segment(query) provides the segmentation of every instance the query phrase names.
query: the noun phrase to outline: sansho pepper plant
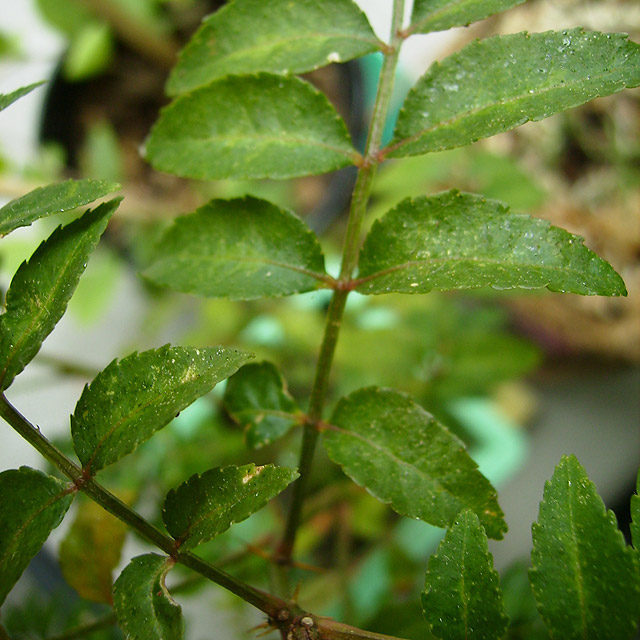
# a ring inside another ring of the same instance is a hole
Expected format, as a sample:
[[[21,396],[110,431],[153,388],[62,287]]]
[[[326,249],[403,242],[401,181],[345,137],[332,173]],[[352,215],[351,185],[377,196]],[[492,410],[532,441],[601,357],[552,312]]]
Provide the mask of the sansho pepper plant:
[[[405,0],[392,0],[391,40],[380,42],[353,0],[233,0],[206,20],[181,53],[166,86],[172,101],[161,113],[146,142],[144,153],[154,169],[194,179],[286,179],[358,167],[338,277],[328,275],[318,237],[293,213],[259,198],[215,199],[173,223],[159,240],[143,278],[161,286],[195,295],[243,300],[287,296],[326,288],[332,292],[309,400],[292,398],[274,364],[250,362],[252,355],[233,348],[166,346],[113,361],[86,386],[71,417],[71,438],[77,461],[64,454],[2,394],[0,415],[58,471],[56,476],[25,467],[0,473],[0,603],[81,492],[158,549],[133,558],[112,585],[113,622],[132,640],[176,640],[184,634],[183,613],[164,582],[168,573],[179,564],[232,592],[267,615],[265,626],[289,639],[387,638],[303,609],[297,602],[291,573],[314,453],[319,442],[349,478],[401,515],[448,529],[428,564],[421,605],[427,624],[423,634],[448,639],[516,637],[505,614],[501,586],[487,547],[487,538],[501,539],[507,527],[494,490],[457,437],[408,395],[388,388],[364,387],[340,399],[329,416],[325,410],[332,362],[348,295],[416,294],[483,287],[536,289],[604,296],[627,295],[622,278],[576,236],[481,196],[454,190],[403,200],[365,231],[363,222],[377,167],[386,160],[456,148],[640,83],[640,46],[623,35],[577,30],[498,36],[474,42],[432,66],[407,94],[390,143],[382,143],[401,45],[411,36],[466,25],[516,5],[522,0],[415,0],[408,25],[403,23]],[[632,498],[632,548],[626,542],[576,457],[563,457],[545,488],[534,532],[529,579],[539,613],[551,638],[625,639],[633,637],[640,611],[640,498]],[[255,448],[282,437],[295,425],[304,431],[297,469],[272,464],[217,467],[191,477],[167,493],[162,506],[163,530],[129,507],[100,482],[99,472],[133,451],[198,398],[229,377],[224,399],[229,413],[245,426],[249,443]],[[121,200],[113,197],[56,230],[14,274],[0,321],[0,383],[3,393],[31,360],[64,312],[89,257]],[[270,550],[275,576],[273,594],[259,589],[198,556],[198,548],[268,503],[291,485],[283,530]],[[364,151],[356,149],[341,118],[321,91],[296,75],[375,52],[384,57]],[[84,206],[119,189],[116,184],[86,178],[41,187],[0,209],[0,233],[7,234],[42,217]],[[33,85],[0,97],[1,110],[32,89]]]

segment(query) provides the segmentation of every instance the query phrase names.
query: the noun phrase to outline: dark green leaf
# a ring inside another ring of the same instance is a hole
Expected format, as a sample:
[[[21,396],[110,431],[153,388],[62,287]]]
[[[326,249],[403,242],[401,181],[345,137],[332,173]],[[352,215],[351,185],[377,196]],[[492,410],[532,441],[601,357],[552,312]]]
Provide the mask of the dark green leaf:
[[[367,294],[377,294],[395,291],[407,293],[425,293],[433,290],[468,289],[488,286],[498,289],[524,288],[532,289],[545,287],[553,291],[570,292],[585,295],[627,295],[624,283],[611,266],[583,245],[583,240],[542,220],[511,212],[501,203],[478,196],[453,190],[433,196],[405,200],[374,224],[361,253],[358,291]]]
[[[622,34],[605,34],[574,29],[568,31],[533,34],[522,33],[496,37],[474,42],[459,52],[432,66],[411,91],[399,116],[394,137],[386,151],[390,157],[415,155],[462,146],[513,128],[531,120],[540,120],[598,97],[614,93],[626,87],[634,87],[640,85],[640,47]]]
[[[155,169],[182,176],[201,179],[288,178],[328,172],[360,162],[360,156],[353,147],[345,125],[324,95],[307,83],[297,78],[262,73],[254,76],[235,76],[223,78],[178,98],[163,110],[146,143],[146,156]]]
[[[0,605],[36,553],[37,553],[48,537],[51,531],[59,525],[73,500],[74,494],[64,482],[27,467],[22,467],[16,470],[8,470],[0,473],[0,564]]]
[[[636,494],[632,496],[630,509],[632,518],[632,521],[630,526],[632,538],[632,543],[636,550],[640,550],[640,471],[637,477]]]
[[[18,89],[8,94],[0,94],[0,111],[4,110],[14,102],[25,95],[29,93],[36,88],[44,83],[44,81],[40,81],[24,87]]]
[[[227,297],[233,299],[247,299],[286,295],[317,289],[326,277],[323,254],[316,237],[295,215],[263,200],[248,197],[234,200],[213,200],[193,213],[177,219],[173,226],[168,229],[156,247],[156,259],[143,274],[153,282],[179,291],[213,297]]]
[[[251,464],[239,467],[233,466],[211,469],[201,475],[195,474],[189,480],[167,494],[163,507],[163,520],[168,531],[180,544],[180,550],[191,549],[215,537],[229,528],[232,524],[242,521],[261,508],[270,500],[284,490],[299,475],[295,470],[271,465],[261,466]]]
[[[97,244],[120,200],[114,199],[86,213],[80,218],[63,228],[59,228],[38,248],[29,261],[22,264],[14,276],[6,296],[6,311],[0,318],[0,389],[5,390],[37,353],[44,339],[53,329],[64,313],[81,275],[85,268],[88,257]]]
[[[575,457],[562,457],[551,480],[546,483],[538,520],[532,527],[533,538],[532,565],[530,579],[540,613],[552,636],[565,639],[621,640],[632,636],[640,613],[640,578],[636,571],[632,550],[626,546],[622,534],[617,527],[615,515],[606,509],[594,486]]]
[[[458,516],[454,524],[438,547],[437,553],[430,558],[422,600],[424,614],[435,637],[450,640],[498,640],[504,636],[508,622],[505,615],[499,577],[493,566],[493,559],[488,550],[487,537],[475,513],[465,508]]]
[[[181,608],[170,595],[165,585],[165,576],[174,564],[169,558],[151,553],[134,558],[115,582],[113,593],[114,607],[120,626],[127,640],[181,640],[184,635],[184,623]]]
[[[93,474],[129,453],[172,420],[176,414],[213,388],[219,382],[232,374],[251,357],[248,353],[222,347],[201,349],[190,347],[171,347],[167,345],[159,349],[132,354],[120,361],[113,360],[84,390],[71,419],[71,429],[74,448],[85,470]]]
[[[491,15],[499,13],[525,1],[523,0],[414,0],[411,22],[409,33],[425,33],[446,30],[456,26],[467,26],[473,22],[483,19]]]
[[[366,388],[355,392],[340,400],[324,433],[324,444],[331,459],[342,467],[346,474],[400,514],[420,519],[440,527],[450,526],[463,508],[470,508],[478,515],[490,537],[500,539],[506,527],[495,491],[466,451],[463,443],[410,398],[396,391],[376,388]]]
[[[86,179],[84,180],[71,180],[38,188],[19,198],[13,200],[0,209],[0,235],[5,235],[20,227],[29,225],[37,219],[57,213],[67,211],[92,202],[120,188],[119,184],[100,180]]]
[[[308,0],[293,2],[289,0],[236,0],[208,17],[182,52],[168,82],[167,91],[171,95],[189,91],[225,75],[242,75],[262,71],[285,74],[306,72],[333,62],[341,62],[376,51],[381,44],[373,33],[364,15],[352,0],[334,0],[330,3],[319,0]]]
[[[301,413],[286,388],[283,380],[275,366],[268,362],[247,364],[230,378],[225,391],[224,401],[229,414],[245,429],[247,444],[254,448],[261,447],[284,435],[292,426],[300,421]]]

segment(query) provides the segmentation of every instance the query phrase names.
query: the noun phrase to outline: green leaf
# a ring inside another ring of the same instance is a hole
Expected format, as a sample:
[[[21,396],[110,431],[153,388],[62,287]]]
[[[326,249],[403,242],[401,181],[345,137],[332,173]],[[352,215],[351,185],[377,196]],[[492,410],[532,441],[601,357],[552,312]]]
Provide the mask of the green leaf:
[[[438,547],[437,553],[430,558],[422,599],[423,611],[433,633],[436,637],[448,640],[498,640],[504,636],[508,622],[505,613],[499,577],[493,566],[493,559],[488,550],[487,537],[475,513],[465,508],[458,516],[454,524]]]
[[[119,184],[102,180],[86,179],[84,180],[71,180],[38,188],[25,195],[11,201],[0,209],[0,235],[5,235],[18,228],[29,225],[39,218],[74,209],[80,206],[88,204],[120,188]]]
[[[474,42],[459,52],[432,66],[409,93],[398,119],[394,137],[385,153],[391,157],[415,155],[462,146],[513,128],[531,120],[539,120],[589,101],[640,84],[640,46],[628,40],[625,34],[605,34],[576,29],[535,34],[522,33],[496,37]]]
[[[163,110],[146,143],[146,157],[155,169],[184,177],[203,179],[288,178],[325,173],[359,162],[361,157],[353,147],[345,125],[325,96],[309,84],[297,78],[262,73],[254,76],[235,76],[223,78],[178,98]]]
[[[406,293],[425,293],[433,290],[468,289],[488,286],[498,289],[524,288],[531,289],[546,287],[552,291],[570,292],[585,295],[626,295],[625,284],[611,266],[583,245],[583,240],[542,220],[511,212],[501,203],[475,195],[452,190],[428,197],[404,200],[374,224],[364,244],[360,260],[357,291],[366,294],[380,294],[394,291]]]
[[[0,94],[0,111],[4,110],[14,102],[20,98],[34,90],[36,88],[44,84],[44,81],[40,81],[18,89],[8,94]]]
[[[562,457],[550,481],[546,483],[538,520],[532,527],[533,545],[530,579],[540,613],[552,636],[567,639],[619,640],[632,637],[640,611],[640,578],[636,572],[632,549],[626,547],[622,534],[617,527],[615,515],[606,509],[594,486],[575,457]]]
[[[33,557],[37,553],[48,537],[51,531],[59,525],[72,502],[74,494],[64,482],[27,467],[22,467],[16,470],[8,470],[0,473],[0,562],[0,604],[4,601],[7,595]]]
[[[320,0],[306,0],[300,3],[287,0],[236,0],[205,19],[202,25],[182,52],[167,84],[167,92],[172,95],[191,90],[226,75],[242,75],[262,71],[284,74],[307,72],[334,62],[342,62],[379,50],[380,43],[373,33],[365,16],[352,0],[334,0],[329,4]]]
[[[637,477],[636,494],[631,497],[631,502],[630,509],[632,520],[630,527],[633,545],[636,550],[640,550],[640,471]]]
[[[113,360],[84,390],[70,421],[74,448],[86,472],[93,474],[129,453],[172,420],[176,414],[213,388],[219,382],[232,374],[251,357],[248,353],[220,347],[201,349],[190,347],[172,347],[166,345],[158,349],[132,354],[119,361]]]
[[[97,244],[121,199],[114,199],[85,214],[65,227],[58,228],[35,252],[29,261],[22,264],[14,276],[6,296],[6,311],[0,318],[0,389],[5,390],[37,353],[44,339],[53,329],[64,313],[81,275],[85,268],[88,257]]]
[[[427,33],[446,30],[458,26],[467,26],[473,22],[483,19],[491,15],[499,13],[525,1],[523,0],[414,0],[411,24],[408,29],[409,33]]]
[[[155,283],[175,290],[211,297],[225,297],[242,300],[273,296],[282,296],[317,289],[328,277],[325,272],[323,255],[316,236],[295,215],[268,202],[251,197],[232,200],[213,200],[191,214],[178,218],[159,241],[155,253],[157,257],[143,274]]]
[[[302,413],[289,393],[281,376],[276,367],[268,362],[247,364],[230,378],[225,390],[224,403],[231,417],[245,429],[247,444],[253,448],[259,448],[285,435],[293,425],[300,422]]]
[[[195,474],[187,481],[167,494],[163,507],[163,521],[168,531],[179,544],[181,550],[193,549],[200,544],[212,539],[229,528],[232,524],[242,521],[261,508],[270,500],[281,492],[298,477],[298,473],[293,469],[271,465],[261,466],[250,464],[239,467],[231,466],[210,469],[201,475]]]
[[[490,538],[501,539],[506,527],[495,491],[466,451],[463,443],[409,397],[396,391],[371,387],[359,390],[340,400],[334,411],[330,424],[324,431],[324,444],[331,459],[342,467],[345,473],[379,499],[402,515],[420,519],[440,527],[450,526],[462,509],[469,508],[477,513]]]
[[[118,622],[127,640],[181,640],[184,635],[184,623],[181,608],[170,595],[165,584],[166,575],[173,565],[170,558],[151,553],[133,558],[115,582],[113,593],[114,607]]]

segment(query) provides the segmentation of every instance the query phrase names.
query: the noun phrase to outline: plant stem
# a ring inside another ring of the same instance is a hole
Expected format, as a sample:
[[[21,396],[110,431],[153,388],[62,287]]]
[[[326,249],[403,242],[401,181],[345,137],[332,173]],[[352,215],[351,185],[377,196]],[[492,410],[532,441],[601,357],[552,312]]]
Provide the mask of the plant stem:
[[[115,612],[111,611],[98,618],[95,619],[88,623],[80,625],[54,636],[50,636],[45,640],[74,640],[77,638],[85,638],[90,634],[96,631],[104,629],[113,626],[118,623]]]
[[[338,285],[334,291],[326,318],[324,335],[316,367],[315,377],[311,392],[308,416],[310,422],[305,426],[299,464],[300,476],[294,485],[292,498],[284,534],[275,555],[282,566],[290,565],[302,508],[308,485],[313,456],[318,437],[317,422],[322,419],[331,368],[349,290],[348,285],[358,264],[361,241],[361,229],[378,163],[378,157],[392,93],[401,40],[398,35],[404,12],[404,0],[394,0],[391,26],[392,42],[385,54],[365,150],[363,165],[359,170],[352,198],[343,251],[342,263]]]

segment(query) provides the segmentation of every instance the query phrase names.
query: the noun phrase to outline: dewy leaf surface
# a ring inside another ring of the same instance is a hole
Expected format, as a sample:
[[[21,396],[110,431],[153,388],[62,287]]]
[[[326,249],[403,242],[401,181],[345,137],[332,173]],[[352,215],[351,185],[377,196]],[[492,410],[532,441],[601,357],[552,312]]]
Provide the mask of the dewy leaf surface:
[[[640,46],[621,34],[605,34],[576,29],[564,31],[533,34],[523,33],[494,37],[472,43],[459,52],[432,66],[409,93],[398,119],[394,137],[385,152],[390,157],[415,155],[462,146],[513,128],[531,120],[539,120],[589,101],[640,84]]]
[[[44,83],[44,81],[40,81],[24,87],[18,89],[8,94],[0,94],[0,111],[4,110],[14,102],[25,95],[29,93],[36,88]]]
[[[317,289],[325,277],[324,258],[316,236],[294,215],[266,201],[250,197],[232,200],[213,200],[191,214],[178,218],[160,240],[155,251],[156,259],[143,274],[155,283],[178,291],[212,297],[225,297],[244,300],[265,297],[287,295]]]
[[[502,538],[506,525],[493,488],[489,482],[478,470],[476,464],[468,454],[462,442],[409,397],[393,390],[366,387],[340,400],[331,419],[331,424],[324,431],[324,444],[331,459],[342,467],[346,474],[400,514],[419,519],[440,527],[450,527],[460,511],[468,507],[477,513],[489,536],[496,539]]]
[[[546,287],[552,291],[568,292],[586,295],[627,295],[624,283],[611,266],[583,245],[583,240],[542,220],[511,212],[500,202],[453,190],[432,196],[404,200],[374,224],[364,244],[360,259],[357,291],[366,294],[378,294],[391,292],[424,293],[434,290],[468,289],[488,286],[498,289],[526,288],[533,289]]]
[[[229,528],[232,524],[242,521],[261,508],[270,500],[281,492],[298,477],[298,473],[293,469],[271,465],[261,466],[251,464],[240,467],[232,466],[211,469],[201,475],[195,474],[189,480],[167,494],[163,507],[163,520],[168,531],[179,544],[182,551],[194,548],[200,544],[212,539]]]
[[[93,474],[129,453],[172,420],[178,412],[190,405],[194,400],[210,391],[217,383],[231,375],[251,357],[248,353],[222,347],[198,349],[193,347],[171,347],[167,345],[156,350],[134,353],[119,361],[114,360],[84,389],[70,422],[74,448],[85,470]]]
[[[286,388],[280,373],[271,362],[248,363],[229,379],[225,390],[224,403],[231,417],[245,429],[247,444],[253,448],[259,448],[286,434],[292,426],[298,422],[302,414]]]
[[[453,526],[446,534],[437,551],[430,559],[422,599],[423,612],[433,634],[444,640],[499,640],[504,637],[508,622],[505,612],[498,573],[493,569],[493,559],[488,550],[487,537],[475,513],[466,509],[459,514]]]
[[[619,640],[632,637],[640,611],[640,577],[637,573],[632,550],[626,546],[622,533],[618,530],[615,515],[606,509],[594,486],[575,457],[562,457],[551,480],[546,483],[538,520],[532,527],[533,538],[532,565],[530,580],[540,613],[552,636],[569,640]]]
[[[74,494],[68,490],[68,486],[58,479],[27,467],[22,467],[16,470],[8,470],[0,473],[0,554],[0,605],[4,601],[7,595],[31,560],[47,539],[51,531],[59,525],[72,502]]]
[[[39,218],[66,211],[88,204],[120,188],[120,184],[101,180],[85,179],[83,180],[70,180],[38,188],[8,203],[0,209],[0,235],[5,235],[20,227],[29,225]]]
[[[408,29],[409,33],[426,33],[445,30],[457,26],[466,26],[471,23],[501,12],[524,1],[525,0],[414,0],[411,23]]]
[[[155,169],[184,177],[203,179],[289,178],[328,172],[360,162],[360,155],[353,147],[346,126],[324,95],[307,83],[297,78],[262,73],[252,76],[232,76],[217,80],[206,86],[181,96],[163,110],[146,143],[146,157]]]
[[[307,72],[334,62],[342,62],[379,50],[380,44],[363,13],[352,0],[333,0],[329,3],[323,0],[268,0],[235,0],[205,19],[199,29],[181,53],[177,64],[169,78],[167,89],[170,96],[192,90],[224,75],[241,75],[264,71],[283,74]]]
[[[45,241],[38,248],[29,261],[22,264],[14,276],[6,296],[6,311],[0,318],[0,389],[5,390],[38,352],[43,341],[53,329],[64,313],[68,303],[86,266],[87,259],[97,244],[121,199],[114,199],[88,212],[64,228],[60,227]]]
[[[184,621],[181,608],[170,595],[165,585],[165,578],[172,565],[169,558],[151,553],[133,558],[116,581],[113,592],[114,607],[118,622],[127,640],[181,640],[184,635]]]

